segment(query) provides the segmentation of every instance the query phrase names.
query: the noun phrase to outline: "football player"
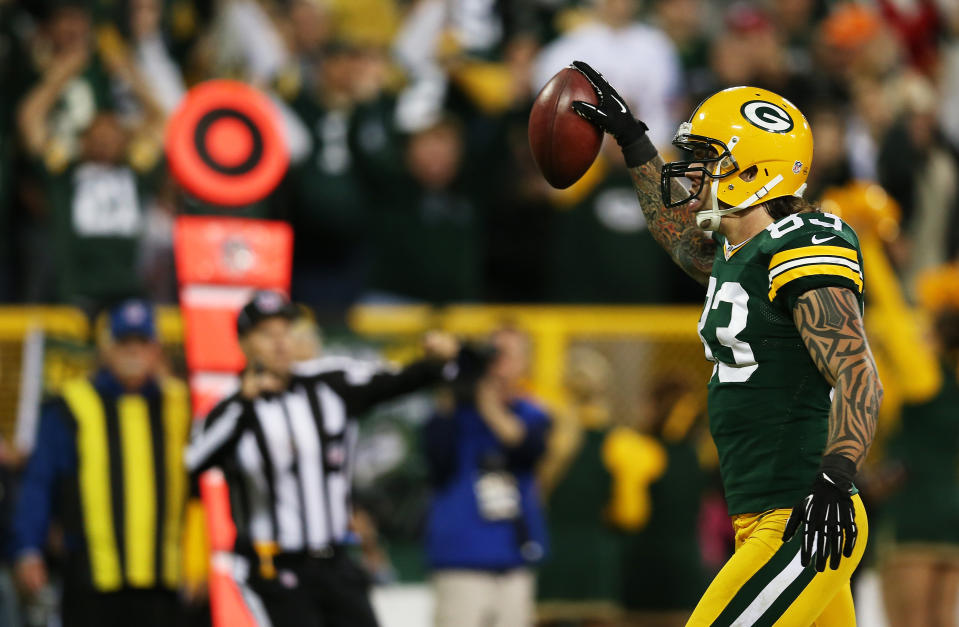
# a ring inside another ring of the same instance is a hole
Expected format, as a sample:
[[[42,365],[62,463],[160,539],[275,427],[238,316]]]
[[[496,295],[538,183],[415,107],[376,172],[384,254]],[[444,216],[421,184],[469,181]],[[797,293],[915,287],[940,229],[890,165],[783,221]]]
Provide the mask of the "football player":
[[[716,363],[708,387],[710,427],[719,452],[724,491],[736,535],[736,551],[705,592],[687,624],[691,626],[733,626],[848,627],[856,623],[849,581],[863,554],[868,532],[866,514],[853,482],[872,441],[883,392],[862,324],[863,286],[862,258],[856,233],[837,216],[821,212],[802,199],[813,151],[812,133],[803,114],[789,101],[765,89],[734,86],[704,100],[680,127],[672,142],[687,158],[665,164],[646,135],[647,125],[635,119],[617,92],[589,65],[576,61],[572,65],[594,85],[598,104],[577,101],[571,106],[581,116],[613,136],[620,145],[650,231],[679,266],[708,289],[698,328],[707,358]]]

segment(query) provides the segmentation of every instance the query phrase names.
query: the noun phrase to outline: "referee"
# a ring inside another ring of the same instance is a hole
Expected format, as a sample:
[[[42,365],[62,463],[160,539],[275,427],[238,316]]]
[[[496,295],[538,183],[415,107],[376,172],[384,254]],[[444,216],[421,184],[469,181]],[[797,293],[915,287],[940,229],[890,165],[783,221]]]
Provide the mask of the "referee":
[[[239,338],[248,363],[239,392],[218,403],[194,436],[186,454],[186,464],[193,477],[214,466],[222,468],[227,479],[236,527],[237,581],[249,608],[262,627],[375,627],[377,623],[368,598],[368,580],[344,550],[350,518],[350,477],[357,427],[354,419],[378,403],[453,378],[459,346],[453,337],[442,333],[429,333],[424,340],[427,358],[399,371],[386,371],[349,359],[333,357],[310,361],[307,368],[293,366],[290,322],[299,314],[279,292],[257,292],[236,319]]]

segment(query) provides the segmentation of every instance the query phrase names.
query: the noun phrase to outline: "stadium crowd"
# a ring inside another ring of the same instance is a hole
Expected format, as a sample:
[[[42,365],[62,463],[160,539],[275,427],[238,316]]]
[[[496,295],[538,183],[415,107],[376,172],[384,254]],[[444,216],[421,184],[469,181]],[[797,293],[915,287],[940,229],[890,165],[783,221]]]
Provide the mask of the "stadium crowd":
[[[703,290],[676,268],[649,235],[620,153],[609,140],[585,178],[564,192],[548,188],[531,159],[525,130],[530,104],[547,79],[575,58],[588,61],[615,84],[665,155],[682,114],[717,89],[745,83],[785,95],[805,113],[815,133],[815,154],[806,195],[815,202],[857,193],[857,182],[878,183],[896,203],[899,226],[881,228],[883,248],[908,303],[929,308],[936,340],[919,352],[944,367],[934,386],[903,393],[902,426],[861,486],[895,541],[885,544],[883,592],[890,626],[949,624],[959,590],[959,434],[956,429],[959,304],[956,271],[938,269],[959,259],[959,4],[949,0],[525,0],[0,0],[0,303],[72,304],[92,315],[131,297],[176,304],[172,225],[179,214],[215,214],[286,220],[295,232],[292,296],[326,322],[357,303],[701,303]],[[569,405],[553,415],[551,432],[529,426],[548,419],[533,401],[514,395],[527,425],[518,437],[496,409],[470,408],[462,418],[441,396],[422,435],[435,494],[425,539],[429,562],[440,574],[435,589],[457,608],[481,594],[503,613],[502,627],[520,627],[538,593],[540,620],[549,625],[615,625],[627,615],[638,625],[681,625],[733,545],[699,404],[687,380],[664,374],[645,388],[628,417],[611,415],[609,363],[602,354],[584,348],[570,353],[564,379]],[[281,114],[292,167],[275,193],[256,205],[226,208],[207,205],[180,189],[164,164],[164,124],[192,85],[218,76],[242,80],[268,92]],[[449,426],[460,418],[489,442],[524,443],[522,460],[491,458],[487,472],[490,507],[514,512],[471,521],[476,535],[443,540],[444,510],[472,489],[452,455],[463,444]],[[503,562],[484,567],[466,542],[501,540],[485,523],[518,517],[531,521],[523,546],[503,547]],[[354,520],[371,578],[391,581],[393,567],[376,546],[376,522],[362,509]],[[503,379],[521,377],[529,346],[507,328],[514,371]],[[40,625],[54,600],[32,598],[22,619]],[[925,529],[909,513],[934,501],[941,525]],[[44,590],[46,573],[18,573],[21,594]],[[23,461],[0,440],[0,467],[5,478]],[[891,369],[907,381],[917,356],[890,355]],[[496,464],[519,464],[519,487],[498,478]],[[16,598],[10,577],[0,577],[0,600]],[[0,627],[17,624],[9,606],[0,605]],[[493,573],[477,580],[452,576],[462,570]],[[5,499],[0,528],[7,529],[11,504]],[[529,564],[538,564],[539,591],[535,592]],[[502,571],[515,568],[520,576],[507,582]],[[4,546],[7,567],[19,558]],[[464,624],[458,614],[439,625]]]
[[[356,302],[695,302],[700,296],[665,260],[646,233],[616,151],[607,153],[582,184],[562,193],[547,188],[530,159],[524,128],[532,98],[550,76],[578,57],[603,70],[650,127],[654,142],[666,152],[681,112],[722,86],[751,83],[781,92],[805,111],[816,133],[816,166],[806,195],[818,200],[825,189],[854,180],[879,181],[903,208],[902,236],[889,247],[907,283],[924,268],[944,262],[955,249],[956,158],[959,124],[951,114],[959,103],[959,19],[954,3],[925,0],[735,2],[603,0],[539,0],[527,2],[355,0],[83,0],[5,1],[1,5],[0,207],[3,211],[1,297],[4,302],[60,302],[92,308],[135,292],[162,303],[176,300],[171,250],[173,215],[219,211],[183,194],[163,167],[162,136],[164,122],[190,85],[215,76],[243,79],[271,93],[283,113],[293,165],[281,188],[265,202],[228,213],[289,220],[296,231],[295,296],[314,306],[336,310]],[[643,282],[635,283],[635,267],[646,268]]]

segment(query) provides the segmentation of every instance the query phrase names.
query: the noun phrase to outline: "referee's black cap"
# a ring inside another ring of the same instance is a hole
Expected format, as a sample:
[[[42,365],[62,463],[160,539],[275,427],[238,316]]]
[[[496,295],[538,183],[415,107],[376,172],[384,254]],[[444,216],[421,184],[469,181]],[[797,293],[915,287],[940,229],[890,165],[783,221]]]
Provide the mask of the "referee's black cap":
[[[252,298],[240,311],[237,318],[237,330],[238,336],[243,337],[261,322],[270,318],[279,317],[291,320],[298,318],[300,314],[298,310],[285,295],[277,291],[263,290],[255,293]]]

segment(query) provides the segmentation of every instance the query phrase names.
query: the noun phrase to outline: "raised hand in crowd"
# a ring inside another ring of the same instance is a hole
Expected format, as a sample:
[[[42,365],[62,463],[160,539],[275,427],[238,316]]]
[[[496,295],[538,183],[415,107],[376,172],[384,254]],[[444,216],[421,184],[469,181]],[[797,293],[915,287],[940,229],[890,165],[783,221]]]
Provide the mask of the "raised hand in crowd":
[[[70,80],[84,71],[90,60],[91,52],[88,47],[80,45],[65,50],[52,59],[39,83],[25,95],[21,103],[18,112],[18,125],[27,151],[33,155],[41,155],[49,138],[47,123],[48,114]]]

